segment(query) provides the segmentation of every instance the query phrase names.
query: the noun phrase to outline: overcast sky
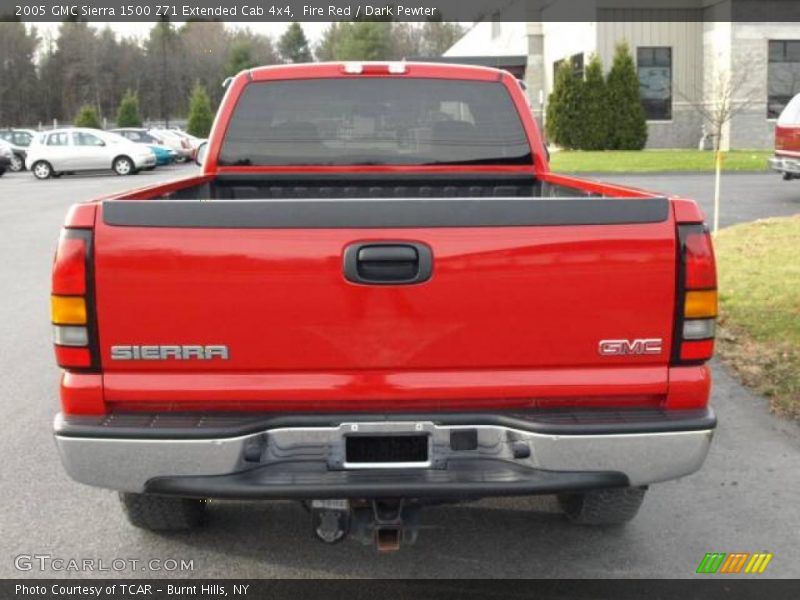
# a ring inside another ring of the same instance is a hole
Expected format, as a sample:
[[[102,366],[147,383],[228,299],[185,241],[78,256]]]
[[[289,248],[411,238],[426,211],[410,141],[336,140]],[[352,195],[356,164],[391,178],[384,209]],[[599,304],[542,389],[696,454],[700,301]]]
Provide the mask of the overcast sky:
[[[121,36],[130,37],[146,38],[150,30],[155,23],[147,22],[94,22],[89,25],[98,29],[102,29],[107,25]],[[279,37],[290,23],[287,22],[225,22],[226,27],[249,28],[256,33],[264,33],[275,39]],[[322,33],[329,24],[328,22],[305,22],[301,24],[312,46],[321,38]],[[32,24],[43,34],[50,31],[56,37],[60,22],[55,22]],[[177,25],[181,25],[181,21],[171,21]]]

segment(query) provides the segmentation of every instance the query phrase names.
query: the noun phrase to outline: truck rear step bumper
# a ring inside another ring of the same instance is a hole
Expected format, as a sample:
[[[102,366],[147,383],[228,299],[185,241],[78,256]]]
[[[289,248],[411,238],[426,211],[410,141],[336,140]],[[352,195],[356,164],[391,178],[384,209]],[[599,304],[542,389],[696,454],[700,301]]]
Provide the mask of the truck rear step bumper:
[[[298,462],[266,466],[228,475],[215,476],[161,477],[148,481],[145,492],[190,497],[242,499],[399,498],[477,498],[495,496],[520,496],[628,486],[628,479],[620,472],[558,472],[532,468],[492,459],[451,460],[444,469],[405,469],[330,471],[324,462]]]
[[[267,419],[254,432],[251,424],[227,428],[234,435],[223,435],[225,428],[211,427],[214,437],[197,437],[202,427],[192,427],[183,435],[174,425],[168,428],[169,437],[164,437],[152,426],[114,428],[101,420],[94,424],[58,415],[55,424],[56,442],[64,465],[71,478],[86,484],[128,492],[143,492],[214,498],[273,499],[381,497],[470,497],[530,495],[655,483],[687,475],[699,469],[707,455],[716,421],[709,409],[652,419],[649,426],[636,411],[594,412],[594,420],[575,417],[554,422],[544,417],[491,415],[340,415],[335,423],[325,416]],[[410,461],[354,462],[346,440],[357,435],[373,438],[415,436],[426,441],[427,453]]]

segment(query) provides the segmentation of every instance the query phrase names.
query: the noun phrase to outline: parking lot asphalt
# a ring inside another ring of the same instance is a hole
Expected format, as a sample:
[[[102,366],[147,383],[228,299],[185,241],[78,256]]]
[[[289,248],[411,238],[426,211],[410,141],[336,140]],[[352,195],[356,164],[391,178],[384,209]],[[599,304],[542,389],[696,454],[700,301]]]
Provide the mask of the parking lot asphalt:
[[[721,179],[720,210],[720,227],[726,227],[738,223],[766,217],[794,215],[800,211],[800,180],[783,181],[779,175],[771,172],[765,173],[751,173],[733,172],[723,174]],[[704,211],[707,221],[711,223],[713,212],[714,173],[646,173],[623,175],[602,173],[604,174],[586,174],[585,177],[647,190],[653,192],[680,196],[696,200]],[[577,174],[579,178],[585,175]]]
[[[709,458],[701,471],[683,479],[651,487],[639,516],[625,527],[606,530],[571,526],[556,512],[552,497],[494,500],[423,510],[419,542],[392,555],[381,555],[352,541],[326,547],[312,538],[308,514],[294,503],[212,502],[207,527],[194,533],[159,535],[134,529],[124,521],[114,493],[74,484],[62,471],[51,436],[51,420],[57,409],[57,371],[52,356],[48,313],[50,269],[58,231],[68,206],[74,202],[191,173],[195,167],[173,167],[131,177],[79,176],[39,182],[26,172],[0,177],[0,275],[2,299],[0,303],[0,411],[2,418],[0,488],[4,491],[0,513],[0,577],[122,576],[127,577],[435,577],[691,577],[706,552],[772,552],[774,556],[765,576],[800,577],[800,429],[768,414],[765,401],[749,393],[715,362],[713,404],[721,421]],[[724,177],[725,223],[800,211],[800,182],[784,182],[770,174],[737,174]],[[116,572],[18,571],[14,559],[20,555],[48,555],[53,558],[103,560],[107,568],[113,559],[137,559],[140,566]],[[639,175],[604,179],[696,197],[706,206],[711,188],[710,175]],[[192,572],[143,571],[141,565],[152,559],[192,560]]]

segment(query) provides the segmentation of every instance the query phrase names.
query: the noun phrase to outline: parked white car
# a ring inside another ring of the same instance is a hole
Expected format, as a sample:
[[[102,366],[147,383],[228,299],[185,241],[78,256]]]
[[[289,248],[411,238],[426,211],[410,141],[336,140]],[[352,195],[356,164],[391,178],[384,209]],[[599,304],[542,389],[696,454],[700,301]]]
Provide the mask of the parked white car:
[[[190,158],[193,160],[196,160],[198,148],[204,143],[208,141],[205,139],[199,138],[179,129],[170,129],[171,132],[189,143],[191,150],[191,154]]]
[[[202,142],[206,141],[206,139],[202,139],[192,135],[180,129],[175,128],[173,129],[167,130],[183,139],[187,140],[193,150],[196,150]]]
[[[29,147],[25,165],[39,179],[46,179],[53,176],[81,171],[112,170],[119,175],[129,175],[156,165],[156,158],[152,151],[145,146],[131,142],[121,136],[100,130],[88,128],[71,128],[48,131],[38,135]]]
[[[179,162],[184,162],[188,160],[192,157],[192,146],[188,140],[175,133],[173,130],[165,129],[150,129],[148,133],[157,139],[163,144],[174,150],[178,153],[178,158]]]

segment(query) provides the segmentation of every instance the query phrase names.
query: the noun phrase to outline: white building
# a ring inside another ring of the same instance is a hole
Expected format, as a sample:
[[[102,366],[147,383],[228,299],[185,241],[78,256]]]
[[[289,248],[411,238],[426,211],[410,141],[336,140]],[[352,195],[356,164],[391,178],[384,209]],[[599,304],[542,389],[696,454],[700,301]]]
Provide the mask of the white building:
[[[559,5],[567,0],[553,0],[540,13],[542,20],[527,23],[483,22],[474,27],[444,55],[451,60],[463,59],[496,66],[513,65],[523,60],[518,53],[527,52],[523,76],[518,68],[514,74],[525,79],[536,116],[541,122],[548,96],[552,90],[555,66],[566,60],[572,64],[576,77],[582,77],[584,67],[593,53],[599,55],[607,72],[612,63],[615,46],[622,41],[628,42],[639,75],[641,99],[648,117],[648,148],[698,147],[703,131],[703,122],[698,106],[712,107],[719,100],[722,88],[730,87],[736,113],[723,131],[723,144],[733,148],[768,148],[772,146],[775,120],[783,107],[794,94],[800,93],[800,22],[731,22],[729,16],[739,3],[750,3],[754,0],[664,0],[665,9],[639,9],[633,0],[582,0],[591,5],[597,20],[584,22],[550,21],[547,16],[557,18]]]
[[[467,63],[506,69],[519,78],[523,78],[527,67],[529,53],[527,28],[528,24],[524,22],[514,22],[482,21],[477,23],[460,39],[443,54],[442,60],[446,62]]]

